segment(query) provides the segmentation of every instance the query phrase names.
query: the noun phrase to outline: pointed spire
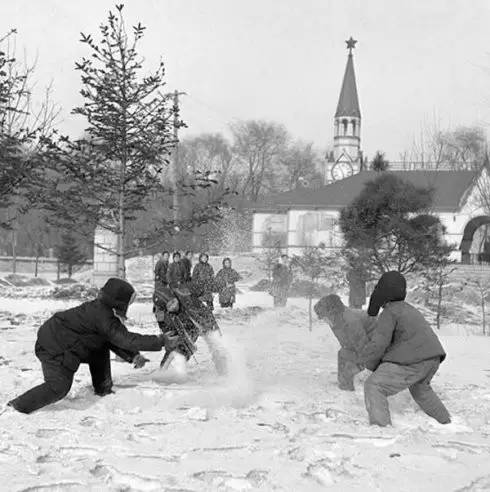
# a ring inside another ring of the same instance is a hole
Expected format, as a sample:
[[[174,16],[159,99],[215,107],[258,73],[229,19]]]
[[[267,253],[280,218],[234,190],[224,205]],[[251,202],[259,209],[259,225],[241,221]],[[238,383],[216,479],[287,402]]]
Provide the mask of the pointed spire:
[[[342,117],[344,116],[361,118],[356,82],[353,61],[352,49],[354,49],[357,42],[352,37],[346,41],[349,53],[343,80],[342,86],[335,117]]]

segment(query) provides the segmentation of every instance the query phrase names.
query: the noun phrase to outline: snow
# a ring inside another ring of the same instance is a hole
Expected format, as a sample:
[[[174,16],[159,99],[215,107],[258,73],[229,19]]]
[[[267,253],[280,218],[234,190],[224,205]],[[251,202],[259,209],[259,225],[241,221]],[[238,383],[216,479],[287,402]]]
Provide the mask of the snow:
[[[82,365],[67,399],[28,416],[9,410],[0,415],[0,490],[17,491],[267,491],[379,491],[490,490],[490,337],[475,336],[456,323],[446,323],[440,337],[449,355],[432,383],[455,419],[448,427],[437,424],[420,411],[406,392],[389,399],[394,426],[383,429],[368,426],[364,405],[362,383],[368,374],[358,376],[355,393],[341,392],[336,385],[336,342],[326,324],[317,321],[309,333],[306,299],[293,299],[285,309],[271,310],[271,297],[261,292],[246,292],[237,297],[237,309],[230,313],[217,309],[226,347],[234,360],[228,377],[217,377],[203,340],[185,378],[158,370],[161,353],[145,353],[151,362],[138,371],[129,364],[113,361],[114,394],[100,399],[92,393],[88,368]],[[53,312],[74,305],[79,301],[0,298],[0,405],[42,380],[40,366],[32,351],[38,326]],[[131,329],[145,333],[157,332],[149,303],[138,302],[130,308]]]

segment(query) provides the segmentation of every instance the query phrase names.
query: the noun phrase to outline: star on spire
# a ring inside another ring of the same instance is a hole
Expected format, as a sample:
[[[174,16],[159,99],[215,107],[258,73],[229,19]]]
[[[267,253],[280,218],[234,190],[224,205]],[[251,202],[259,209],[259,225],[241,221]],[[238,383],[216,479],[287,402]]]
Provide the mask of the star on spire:
[[[351,35],[350,39],[349,39],[345,41],[347,45],[347,49],[349,49],[349,55],[353,54],[352,53],[352,49],[354,49],[357,42],[357,40],[354,40],[352,36]]]

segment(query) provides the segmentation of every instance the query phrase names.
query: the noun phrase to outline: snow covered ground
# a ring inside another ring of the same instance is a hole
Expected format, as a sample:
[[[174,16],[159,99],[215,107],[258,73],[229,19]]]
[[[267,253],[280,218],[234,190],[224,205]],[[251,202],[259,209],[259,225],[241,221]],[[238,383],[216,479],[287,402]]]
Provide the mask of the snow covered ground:
[[[238,491],[309,491],[324,490],[349,491],[490,491],[490,337],[459,335],[465,328],[446,324],[441,339],[449,354],[433,384],[453,415],[455,423],[445,427],[432,422],[417,408],[407,392],[390,399],[394,426],[383,430],[367,426],[362,387],[365,373],[356,381],[356,393],[341,392],[336,386],[336,343],[327,326],[317,322],[310,333],[307,326],[306,300],[294,299],[285,310],[270,310],[271,298],[266,294],[249,292],[238,296],[237,310],[221,315],[220,324],[234,361],[230,376],[223,380],[216,376],[205,345],[201,344],[186,381],[177,381],[174,374],[162,375],[157,369],[161,354],[149,354],[152,363],[137,371],[127,363],[112,362],[116,394],[101,399],[92,394],[88,369],[83,365],[67,399],[29,416],[8,412],[0,416],[0,491]],[[77,303],[70,301],[0,298],[0,404],[41,381],[40,364],[32,353],[37,327],[52,312]],[[149,303],[135,303],[129,313],[137,330],[148,333],[156,332]],[[262,310],[251,311],[250,306],[262,306]]]

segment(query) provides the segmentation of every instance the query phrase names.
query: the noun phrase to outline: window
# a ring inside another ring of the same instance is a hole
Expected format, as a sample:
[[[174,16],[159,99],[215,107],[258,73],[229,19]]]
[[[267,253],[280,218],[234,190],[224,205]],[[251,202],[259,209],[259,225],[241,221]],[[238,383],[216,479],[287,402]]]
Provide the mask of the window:
[[[336,218],[326,214],[320,214],[319,218],[318,229],[318,230],[323,231],[335,231],[338,225],[338,221]]]
[[[344,119],[343,121],[342,119],[343,129],[343,135],[347,135],[348,125],[348,120]]]

